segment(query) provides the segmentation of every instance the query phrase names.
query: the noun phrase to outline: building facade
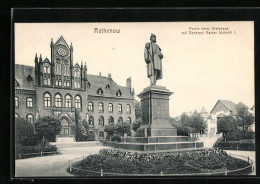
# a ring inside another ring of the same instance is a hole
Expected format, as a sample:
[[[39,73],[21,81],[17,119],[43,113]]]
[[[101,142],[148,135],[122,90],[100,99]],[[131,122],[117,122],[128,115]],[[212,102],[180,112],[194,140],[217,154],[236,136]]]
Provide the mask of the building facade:
[[[94,133],[96,139],[104,139],[104,125],[113,121],[108,121],[109,115],[114,118],[114,122],[119,119],[123,121],[133,122],[135,117],[133,104],[134,98],[133,91],[130,86],[124,87],[118,85],[109,77],[104,77],[87,74],[87,65],[81,62],[81,66],[78,63],[74,64],[73,57],[73,47],[71,43],[70,47],[62,36],[55,43],[51,40],[50,49],[51,47],[50,61],[47,57],[43,60],[40,53],[39,59],[36,53],[34,63],[35,67],[15,64],[15,117],[25,118],[33,124],[39,118],[45,116],[53,116],[57,118],[61,121],[62,127],[61,133],[57,137],[75,137],[71,127],[75,124],[75,111],[78,111],[82,119],[88,121],[91,133]],[[114,111],[110,112],[111,108],[112,103],[112,109],[121,104],[121,118]],[[103,107],[98,105],[102,103]],[[100,94],[100,89],[103,91]],[[109,96],[107,91],[110,91]]]
[[[211,111],[209,116],[206,118],[207,130],[207,134],[214,136],[217,132],[217,119],[226,116],[232,116],[236,118],[237,116],[238,110],[242,108],[248,109],[248,107],[244,104],[241,102],[240,101],[237,105],[233,102],[228,100],[218,100],[217,102]]]

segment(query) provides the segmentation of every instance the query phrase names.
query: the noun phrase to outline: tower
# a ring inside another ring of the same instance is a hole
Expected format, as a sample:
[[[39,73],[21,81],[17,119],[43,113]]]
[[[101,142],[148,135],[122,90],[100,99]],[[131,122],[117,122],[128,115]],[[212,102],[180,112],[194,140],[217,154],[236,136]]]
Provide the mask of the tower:
[[[39,73],[38,68],[39,70],[38,65],[39,65],[38,60],[37,54],[36,52],[35,59],[35,86],[38,86],[39,80]]]

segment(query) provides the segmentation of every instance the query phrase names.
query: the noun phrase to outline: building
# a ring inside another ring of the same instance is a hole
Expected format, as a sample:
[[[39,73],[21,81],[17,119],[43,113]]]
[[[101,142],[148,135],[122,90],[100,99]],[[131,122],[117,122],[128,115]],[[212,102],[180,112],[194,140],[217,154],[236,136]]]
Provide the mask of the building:
[[[211,111],[209,116],[207,117],[206,122],[208,128],[207,133],[207,134],[214,135],[217,133],[217,119],[226,116],[231,116],[236,117],[239,109],[248,109],[248,107],[244,104],[241,102],[240,101],[237,105],[233,102],[228,100],[218,100],[217,102]]]
[[[35,67],[15,64],[15,117],[22,117],[33,123],[40,117],[47,116],[52,116],[56,117],[61,121],[62,127],[61,133],[56,137],[74,137],[72,126],[75,125],[75,111],[78,111],[82,119],[87,120],[90,126],[90,133],[94,133],[96,139],[104,139],[104,125],[110,123],[117,121],[127,121],[131,122],[135,120],[134,99],[134,93],[131,84],[131,78],[127,79],[127,87],[117,85],[112,79],[110,74],[108,77],[89,75],[87,73],[87,65],[81,62],[81,66],[78,63],[74,64],[73,57],[73,47],[71,43],[70,47],[62,36],[54,43],[51,39],[51,49],[50,60],[46,57],[43,61],[41,54],[38,59],[37,53],[34,61]]]

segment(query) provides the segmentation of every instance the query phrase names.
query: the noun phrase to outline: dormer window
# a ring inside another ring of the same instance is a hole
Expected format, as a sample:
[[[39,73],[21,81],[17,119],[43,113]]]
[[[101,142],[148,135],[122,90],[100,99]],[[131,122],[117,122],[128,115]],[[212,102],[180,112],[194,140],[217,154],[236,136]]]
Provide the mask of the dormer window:
[[[103,91],[100,87],[97,91],[98,94],[101,95],[103,94]]]
[[[110,89],[110,85],[108,85],[110,84],[106,85],[106,89]]]
[[[91,86],[89,82],[87,82],[87,87],[90,87]]]
[[[119,98],[122,94],[122,93],[119,89],[116,94]]]

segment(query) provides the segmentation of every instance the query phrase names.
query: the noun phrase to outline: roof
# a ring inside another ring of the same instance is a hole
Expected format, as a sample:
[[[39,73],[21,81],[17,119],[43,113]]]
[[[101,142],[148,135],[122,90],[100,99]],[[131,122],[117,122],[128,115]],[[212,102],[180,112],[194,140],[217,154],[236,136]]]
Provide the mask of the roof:
[[[239,102],[237,105],[237,109],[242,109],[240,108],[248,109],[249,107],[244,104],[245,103]]]
[[[30,89],[34,89],[35,79],[35,70],[33,66],[29,66],[25,65],[15,64],[15,79],[18,84],[20,84],[15,88]]]
[[[94,96],[98,96],[98,97],[102,96],[103,97],[120,98],[125,99],[123,98],[134,99],[131,93],[130,94],[130,89],[127,87],[120,86],[116,83],[112,80],[114,79],[108,77],[95,75],[88,74],[87,77],[88,81],[90,85],[87,89],[88,95]],[[100,95],[96,92],[101,88],[104,94]],[[119,89],[121,92],[121,96],[117,96],[116,94],[118,91]],[[110,85],[109,86],[109,87],[106,86]]]
[[[218,100],[223,103],[225,107],[226,106],[230,112],[231,110],[233,114],[237,114],[237,106],[234,102],[227,100]]]
[[[254,104],[250,109],[250,110],[254,110],[255,106]]]
[[[202,113],[207,113],[207,112],[204,106],[203,105],[201,112]]]

